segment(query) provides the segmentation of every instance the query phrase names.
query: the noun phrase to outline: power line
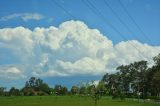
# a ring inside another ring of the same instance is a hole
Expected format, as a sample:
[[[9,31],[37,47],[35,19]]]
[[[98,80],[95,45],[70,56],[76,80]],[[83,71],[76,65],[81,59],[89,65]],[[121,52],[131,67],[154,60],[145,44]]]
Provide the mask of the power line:
[[[151,41],[146,35],[144,32],[137,23],[128,11],[124,5],[121,1],[122,0],[118,0],[119,2],[119,3],[128,16],[132,21],[141,33],[150,43]]]
[[[53,0],[50,1],[54,3],[67,14],[72,17],[72,18],[77,19],[76,17],[69,12],[62,6],[60,4]],[[93,65],[91,63],[87,63],[91,66]]]
[[[99,17],[108,25],[114,30],[116,31],[114,32],[116,32],[125,40],[127,40],[125,36],[123,36],[123,34],[118,30],[117,29],[117,28],[112,25],[103,15],[101,12],[102,11],[100,11],[88,0],[82,0],[83,3],[90,9],[91,9],[92,13],[93,12]],[[143,53],[135,46],[131,43],[129,41],[128,43],[138,51],[142,57],[147,58],[145,57],[144,57]],[[149,56],[148,58],[150,58]]]
[[[120,33],[122,32],[120,32],[107,20],[103,15],[91,2],[87,0],[82,0],[85,5],[90,9],[91,9],[91,11],[104,21],[107,25],[111,26],[115,31],[121,35],[122,35],[122,38],[125,39],[127,39]],[[85,3],[85,1],[86,1],[86,2]]]
[[[104,0],[104,3],[112,12],[117,18],[120,21],[121,24],[123,24],[126,28],[131,33],[132,37],[135,37],[137,39],[139,38],[134,33],[129,27],[129,26],[121,19],[120,16],[115,12],[114,9],[111,7],[106,0]],[[135,35],[135,36],[134,35]]]
[[[49,0],[55,4],[57,5],[55,6],[57,6],[61,9],[67,14],[73,18],[76,19],[78,18],[76,17],[69,12],[62,6],[57,2],[54,0]]]
[[[128,40],[125,38],[126,37],[122,35],[121,32],[120,32],[107,20],[106,19],[103,15],[92,3],[87,0],[86,0],[87,2],[87,7],[89,7],[98,17],[99,15],[108,26],[108,23],[110,27],[111,26],[116,32],[120,34],[120,35],[123,39]],[[73,18],[77,19],[76,18],[76,17],[69,12],[62,6],[60,4],[53,0],[51,0],[51,1],[64,11],[64,12]],[[133,44],[129,42],[130,46],[131,45],[143,56],[141,51],[137,48],[135,48],[137,47],[133,45]],[[86,5],[85,1],[82,0],[82,3],[83,1]]]
[[[124,21],[123,23],[123,21],[119,16],[114,10],[107,2],[108,1],[104,0],[105,5],[108,6],[113,13],[119,20],[127,29],[131,34],[133,34],[132,36],[134,37],[133,35],[135,34],[132,32],[134,31],[130,30],[130,29],[127,24],[126,25]],[[135,38],[137,39],[139,38],[135,35]],[[158,50],[156,48],[153,49]],[[149,41],[151,42],[150,39]],[[138,25],[137,23],[136,25]],[[131,16],[131,15],[130,14],[130,16]],[[133,18],[132,17],[132,19],[133,19]],[[134,22],[135,22],[135,21],[134,20]],[[140,27],[139,26],[139,28],[140,28]],[[144,35],[145,37],[145,34]]]

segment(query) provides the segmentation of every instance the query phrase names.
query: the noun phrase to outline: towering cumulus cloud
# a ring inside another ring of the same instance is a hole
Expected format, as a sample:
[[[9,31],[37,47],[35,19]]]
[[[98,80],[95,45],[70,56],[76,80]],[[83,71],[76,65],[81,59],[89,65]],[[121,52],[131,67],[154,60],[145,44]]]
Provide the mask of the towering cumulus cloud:
[[[152,46],[145,44],[143,44],[135,40],[125,41],[120,42],[114,46],[111,41],[106,36],[102,34],[96,29],[91,29],[81,21],[68,21],[63,23],[57,27],[52,26],[48,28],[40,28],[38,27],[33,30],[28,29],[23,27],[9,28],[0,29],[0,61],[1,59],[0,68],[0,79],[6,78],[13,79],[23,78],[31,76],[47,77],[58,76],[63,76],[86,75],[102,75],[107,72],[114,72],[117,66],[123,64],[128,64],[128,63],[140,60],[146,60],[150,61],[152,57],[158,54],[160,50],[160,46]]]

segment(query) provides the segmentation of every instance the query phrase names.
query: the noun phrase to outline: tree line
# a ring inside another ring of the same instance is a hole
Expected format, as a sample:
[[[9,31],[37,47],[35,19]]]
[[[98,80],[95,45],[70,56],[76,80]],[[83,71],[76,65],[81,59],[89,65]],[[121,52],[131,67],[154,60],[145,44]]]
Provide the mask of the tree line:
[[[61,85],[57,85],[56,84],[54,88],[49,87],[47,83],[43,82],[43,80],[39,78],[33,77],[32,77],[27,81],[26,81],[25,85],[22,89],[18,89],[14,87],[13,87],[8,91],[4,90],[7,88],[3,87],[0,87],[0,95],[3,96],[24,96],[45,95],[74,95],[87,96],[91,96],[95,101],[95,103],[102,96],[112,96],[112,98],[119,98],[123,99],[127,97],[140,98],[159,98],[160,96],[160,54],[153,58],[154,64],[153,66],[149,67],[147,61],[140,61],[128,64],[129,65],[122,65],[116,68],[117,72],[112,74],[106,73],[102,78],[97,85],[93,81],[89,83],[82,83],[77,86],[76,85],[72,86],[70,90],[69,91],[67,87]]]
[[[10,87],[12,88],[8,91],[4,90],[7,88],[3,87],[0,87],[0,96],[33,96],[40,95],[38,96],[47,95],[57,95],[61,96],[66,95],[79,95],[83,96],[90,95],[94,89],[98,87],[103,86],[102,90],[104,90],[105,86],[103,85],[105,84],[101,85],[99,83],[97,87],[95,83],[94,82],[93,80],[91,83],[83,83],[79,84],[79,86],[76,85],[72,86],[70,90],[65,86],[60,85],[58,84],[54,86],[54,88],[49,87],[49,85],[47,83],[43,82],[43,80],[39,78],[33,77],[31,77],[27,82],[26,80],[25,86],[21,89],[16,88],[14,87]]]
[[[143,99],[152,97],[155,98],[159,98],[160,96],[160,54],[153,58],[154,64],[152,67],[148,67],[148,65],[147,61],[140,61],[132,63],[131,63],[128,65],[122,65],[118,67],[117,68],[117,72],[113,74],[109,74],[107,73],[103,76],[102,81],[105,82],[105,87],[107,88],[108,92],[108,94],[113,96],[113,98],[117,98],[118,97],[123,98],[128,97],[145,98]]]

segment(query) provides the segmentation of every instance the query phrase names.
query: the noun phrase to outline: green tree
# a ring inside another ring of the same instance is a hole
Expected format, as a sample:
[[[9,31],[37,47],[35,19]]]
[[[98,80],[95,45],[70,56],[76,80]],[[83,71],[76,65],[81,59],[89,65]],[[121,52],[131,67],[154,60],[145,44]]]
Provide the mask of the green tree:
[[[20,96],[20,94],[21,94],[19,89],[17,89],[14,87],[12,87],[9,91],[9,95],[12,96]]]
[[[22,90],[22,91],[24,94],[25,95],[49,95],[50,93],[50,89],[47,83],[44,83],[43,80],[35,77],[31,77],[27,82],[26,80],[25,86]]]
[[[54,90],[55,94],[58,95],[65,95],[69,92],[68,91],[67,87],[60,85],[55,85]]]
[[[101,97],[102,96],[100,90],[95,83],[95,81],[92,81],[90,85],[91,86],[88,86],[89,89],[87,90],[90,90],[90,95],[93,100],[94,100],[95,106],[97,106],[97,103],[98,101]]]
[[[155,67],[156,65],[159,69],[160,65],[160,52],[157,56],[153,57],[154,63],[155,61]]]
[[[68,91],[67,87],[63,86],[62,89],[62,94],[65,95],[69,92]]]
[[[55,85],[54,90],[55,94],[58,95],[62,95],[62,86],[60,85]]]
[[[83,84],[79,89],[79,94],[83,96],[87,95],[87,89]]]
[[[104,81],[105,85],[105,86],[108,90],[109,94],[113,95],[113,98],[115,98],[119,97],[123,99],[126,96],[130,96],[133,92],[136,96],[138,94],[136,93],[142,92],[142,96],[143,98],[147,95],[148,89],[148,78],[147,78],[149,70],[148,72],[148,70],[147,61],[137,61],[139,62],[135,62],[128,65],[122,65],[118,67],[117,68],[118,72],[113,74],[107,74],[103,76],[102,81]]]
[[[158,55],[153,58],[153,59],[155,63],[154,67],[153,65],[151,69],[150,68],[150,73],[149,74],[151,82],[150,83],[150,91],[153,96],[158,96],[159,98],[160,94],[160,54],[158,54]]]
[[[72,86],[71,91],[72,94],[74,95],[78,94],[79,90],[80,89],[76,86]]]
[[[154,89],[153,90],[155,94],[155,96],[160,96],[160,71],[156,71],[158,72],[155,72],[153,76],[152,85]]]
[[[4,96],[5,94],[5,89],[7,88],[3,87],[0,87],[0,96]]]
[[[100,94],[102,96],[106,94],[108,92],[106,86],[105,87],[105,82],[101,81],[100,81],[97,86],[98,87],[96,87]]]

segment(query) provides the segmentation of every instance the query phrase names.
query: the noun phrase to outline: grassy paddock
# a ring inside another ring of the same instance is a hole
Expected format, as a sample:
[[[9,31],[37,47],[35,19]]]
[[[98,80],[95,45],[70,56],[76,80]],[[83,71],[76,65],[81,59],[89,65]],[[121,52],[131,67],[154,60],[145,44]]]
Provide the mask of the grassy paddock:
[[[59,97],[53,96],[22,96],[18,97],[0,97],[0,106],[94,106],[94,102],[91,98],[87,97],[81,97],[73,96],[75,97],[67,96],[57,96]],[[135,101],[119,100],[112,100],[112,99],[108,97],[105,97],[98,101],[98,106],[159,106],[158,104],[150,103],[140,103]]]

